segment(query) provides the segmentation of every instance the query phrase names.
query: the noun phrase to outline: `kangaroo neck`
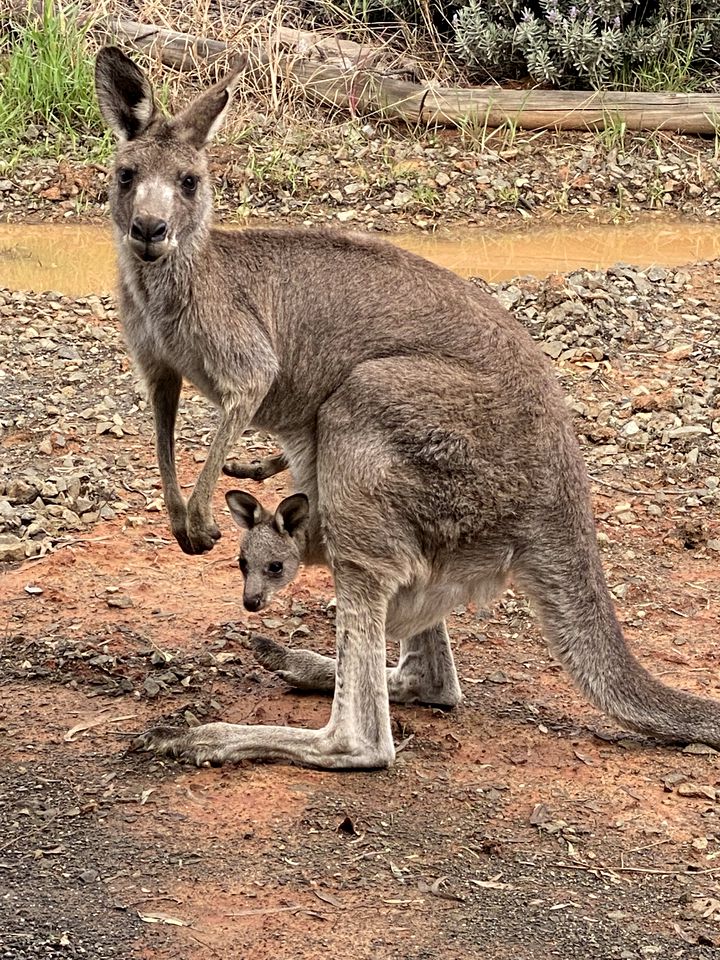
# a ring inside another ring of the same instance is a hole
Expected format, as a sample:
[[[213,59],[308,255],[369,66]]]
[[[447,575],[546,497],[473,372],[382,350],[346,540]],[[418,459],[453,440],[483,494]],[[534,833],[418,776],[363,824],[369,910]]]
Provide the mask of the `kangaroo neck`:
[[[147,263],[140,260],[125,247],[121,261],[122,274],[138,306],[144,309],[149,309],[155,314],[174,316],[187,310],[193,303],[193,278],[198,264],[202,263],[210,232],[206,230],[201,234],[196,234],[188,241],[179,243],[168,255],[158,262]]]

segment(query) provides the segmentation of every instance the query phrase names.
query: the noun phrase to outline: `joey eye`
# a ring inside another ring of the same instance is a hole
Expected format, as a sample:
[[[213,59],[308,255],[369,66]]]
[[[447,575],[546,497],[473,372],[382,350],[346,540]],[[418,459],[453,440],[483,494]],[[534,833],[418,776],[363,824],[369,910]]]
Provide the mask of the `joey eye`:
[[[279,561],[273,561],[268,564],[268,572],[276,576],[282,574],[283,570],[283,563]]]
[[[192,194],[196,191],[198,183],[198,177],[189,173],[182,178],[181,185],[184,191],[188,194]]]
[[[238,561],[240,570],[243,575],[247,575],[248,566],[247,562],[245,558],[241,556]]]
[[[122,167],[117,172],[117,177],[118,181],[121,186],[128,186],[132,183],[135,176],[135,172],[132,168]]]

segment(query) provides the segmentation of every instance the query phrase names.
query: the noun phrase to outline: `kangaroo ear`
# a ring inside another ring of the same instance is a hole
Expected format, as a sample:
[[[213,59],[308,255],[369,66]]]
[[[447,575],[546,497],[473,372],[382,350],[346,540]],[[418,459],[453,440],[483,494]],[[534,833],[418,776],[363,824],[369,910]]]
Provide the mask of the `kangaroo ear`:
[[[306,494],[298,493],[285,499],[278,505],[274,517],[274,524],[279,533],[287,533],[292,537],[307,524],[309,516],[309,502]]]
[[[232,92],[239,78],[242,69],[235,69],[214,85],[200,95],[175,117],[171,125],[179,137],[185,140],[198,150],[207,145],[221,127],[230,104]]]
[[[97,55],[95,67],[95,82],[96,92],[101,114],[120,141],[135,139],[145,131],[157,112],[151,85],[142,70],[118,47],[108,46],[101,49]]]
[[[262,521],[265,511],[257,499],[247,492],[239,490],[233,490],[226,493],[226,501],[234,521],[242,529],[251,530]]]

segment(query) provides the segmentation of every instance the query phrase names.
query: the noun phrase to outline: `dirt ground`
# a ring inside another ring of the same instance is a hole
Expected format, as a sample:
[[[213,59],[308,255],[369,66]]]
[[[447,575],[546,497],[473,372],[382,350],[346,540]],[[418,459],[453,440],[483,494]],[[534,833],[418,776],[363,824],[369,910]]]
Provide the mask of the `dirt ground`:
[[[297,694],[255,664],[249,645],[252,632],[331,653],[333,642],[332,582],[324,571],[307,571],[260,616],[243,611],[235,538],[218,490],[215,509],[225,537],[209,556],[189,558],[171,541],[164,516],[153,512],[138,526],[123,516],[96,524],[45,557],[7,568],[2,577],[0,625],[0,958],[83,957],[93,960],[264,960],[271,957],[428,958],[710,958],[720,946],[720,769],[716,752],[697,745],[683,751],[625,734],[584,702],[549,656],[523,598],[508,593],[492,610],[458,612],[450,629],[466,701],[452,714],[420,707],[393,707],[398,760],[387,772],[334,774],[279,765],[250,763],[222,769],[196,769],[126,751],[130,734],[162,719],[322,725],[330,710],[328,698]],[[654,473],[618,472],[593,490],[610,583],[625,583],[617,604],[629,641],[645,665],[670,684],[719,697],[720,572],[706,541],[719,533],[717,508],[698,506],[693,515],[705,534],[691,537],[679,498],[654,517],[626,490],[639,480],[652,485]],[[137,435],[92,437],[97,452],[116,450],[147,464],[153,460],[148,423]],[[631,375],[613,366],[591,389],[618,400],[629,394]],[[253,489],[268,503],[283,492],[284,477]],[[184,445],[181,478],[190,485],[199,465]],[[9,433],[1,441],[7,458],[20,449],[24,435]],[[616,511],[630,500],[634,522],[618,523]],[[578,396],[589,381],[579,366],[573,375]],[[705,301],[718,308],[716,287],[707,288]]]
[[[578,698],[549,658],[524,608],[510,596],[482,619],[457,615],[452,630],[467,701],[452,715],[415,707],[393,709],[397,739],[404,747],[392,771],[336,775],[272,764],[198,770],[125,752],[125,733],[186,711],[238,721],[321,725],[330,707],[326,699],[289,693],[277,680],[256,668],[247,647],[246,629],[281,635],[301,620],[303,642],[329,652],[332,646],[331,586],[326,574],[305,575],[263,625],[242,612],[231,532],[211,557],[187,559],[176,547],[111,523],[95,527],[91,542],[77,544],[4,576],[6,614],[0,727],[6,747],[0,765],[0,914],[6,934],[0,956],[18,958],[55,955],[130,958],[320,957],[325,950],[349,957],[599,957],[713,957],[720,900],[715,755],[690,755],[618,734]],[[717,687],[717,566],[662,546],[660,527],[628,533],[648,617],[629,637],[654,671],[691,688]],[[173,693],[141,698],[150,678],[177,664],[184,679]],[[108,586],[132,598],[133,606],[121,610],[107,606]],[[681,631],[686,644],[674,649],[667,638]],[[27,595],[29,582],[42,587],[42,595]],[[679,781],[698,787],[681,796]]]

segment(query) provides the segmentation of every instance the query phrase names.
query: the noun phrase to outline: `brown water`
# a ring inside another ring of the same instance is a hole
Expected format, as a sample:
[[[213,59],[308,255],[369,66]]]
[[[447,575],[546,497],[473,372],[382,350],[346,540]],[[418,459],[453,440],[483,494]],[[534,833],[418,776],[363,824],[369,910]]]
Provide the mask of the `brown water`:
[[[720,258],[720,226],[677,221],[648,221],[630,225],[562,225],[500,233],[478,228],[465,228],[425,235],[415,233],[390,237],[393,241],[465,276],[481,276],[491,282],[526,274],[545,276],[554,272],[567,272],[580,267],[599,268],[622,262],[638,266],[675,266],[693,261]],[[115,283],[115,257],[109,229],[103,226],[58,224],[36,225],[0,224],[0,286],[39,292],[51,290],[73,296],[111,292]]]

